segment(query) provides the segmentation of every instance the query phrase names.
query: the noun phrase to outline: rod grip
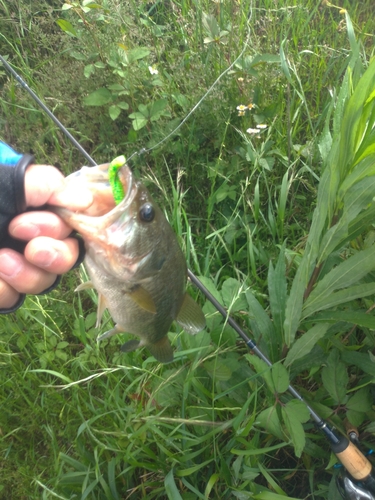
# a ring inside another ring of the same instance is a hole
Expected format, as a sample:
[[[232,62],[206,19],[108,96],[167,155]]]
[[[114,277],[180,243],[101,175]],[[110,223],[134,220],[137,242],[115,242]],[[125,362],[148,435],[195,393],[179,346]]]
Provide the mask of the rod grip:
[[[350,475],[356,480],[361,481],[367,478],[370,474],[372,470],[372,464],[353,443],[349,441],[346,437],[342,437],[339,443],[331,446],[332,450]]]

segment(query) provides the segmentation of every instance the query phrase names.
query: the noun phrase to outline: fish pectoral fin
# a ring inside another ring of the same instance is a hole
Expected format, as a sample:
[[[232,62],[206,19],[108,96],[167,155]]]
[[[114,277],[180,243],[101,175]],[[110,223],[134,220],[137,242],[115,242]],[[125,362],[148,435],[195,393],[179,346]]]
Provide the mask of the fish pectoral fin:
[[[154,357],[160,362],[165,364],[173,361],[173,351],[169,340],[167,336],[165,336],[155,343],[151,343],[146,345],[146,346]]]
[[[104,296],[100,293],[99,292],[98,299],[97,315],[96,328],[98,328],[99,327],[101,322],[102,316],[104,312],[107,307],[107,302]]]
[[[134,339],[124,343],[121,347],[121,351],[124,352],[131,352],[135,350],[139,347],[141,347],[141,341]]]
[[[150,293],[144,288],[140,285],[135,286],[130,292],[127,292],[137,305],[142,308],[151,313],[156,314],[156,306],[154,301]]]
[[[84,290],[89,289],[95,288],[92,282],[91,281],[87,281],[82,283],[73,291],[76,292]]]
[[[115,327],[113,329],[109,330],[96,338],[97,341],[100,341],[115,335],[123,331],[124,330],[117,325],[115,325]]]
[[[206,324],[205,317],[199,305],[186,293],[181,307],[176,319],[176,320],[182,327],[186,332],[193,335],[204,329]]]

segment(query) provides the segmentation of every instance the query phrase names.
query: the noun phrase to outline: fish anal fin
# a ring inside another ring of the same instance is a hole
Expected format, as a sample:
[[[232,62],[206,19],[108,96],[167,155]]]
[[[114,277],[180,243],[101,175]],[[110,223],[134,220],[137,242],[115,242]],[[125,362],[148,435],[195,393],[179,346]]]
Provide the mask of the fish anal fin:
[[[98,328],[99,327],[101,322],[102,316],[104,312],[107,307],[107,303],[105,298],[100,292],[98,295],[97,320],[96,323],[96,328]]]
[[[160,362],[165,364],[173,361],[173,350],[171,346],[170,342],[167,336],[165,336],[155,343],[151,343],[146,345],[146,346],[154,357]]]
[[[91,289],[95,287],[91,281],[87,281],[82,283],[74,290],[76,292],[88,289]]]
[[[156,313],[156,306],[154,301],[150,293],[146,289],[139,285],[129,292],[127,292],[137,305],[147,311],[154,314]]]
[[[99,336],[98,336],[96,340],[99,341],[100,341],[115,335],[121,332],[123,332],[123,329],[117,325],[115,325],[115,327]]]
[[[181,307],[177,316],[176,320],[182,327],[187,333],[194,335],[200,331],[204,329],[206,324],[205,317],[199,305],[186,293]]]
[[[124,343],[121,347],[121,351],[124,352],[131,352],[135,350],[139,347],[141,347],[141,342],[138,340],[134,339]]]

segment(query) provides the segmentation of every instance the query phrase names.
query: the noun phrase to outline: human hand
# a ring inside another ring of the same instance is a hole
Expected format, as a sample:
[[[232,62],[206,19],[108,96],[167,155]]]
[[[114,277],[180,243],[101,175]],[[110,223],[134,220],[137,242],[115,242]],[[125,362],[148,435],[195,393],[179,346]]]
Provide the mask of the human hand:
[[[70,270],[77,260],[79,253],[79,247],[77,239],[68,236],[73,231],[56,214],[46,211],[30,211],[17,216],[12,220],[9,226],[9,233],[13,237],[27,242],[23,255],[14,250],[7,248],[0,249],[0,309],[9,309],[16,305],[20,298],[20,294],[38,294],[49,288],[55,281],[58,274],[62,274]],[[92,194],[88,191],[84,191],[80,185],[78,193],[72,185],[65,185],[63,175],[54,167],[42,165],[30,165],[25,172],[25,195],[27,207],[39,207],[47,204],[67,207],[71,209],[82,209],[90,206],[92,202]]]

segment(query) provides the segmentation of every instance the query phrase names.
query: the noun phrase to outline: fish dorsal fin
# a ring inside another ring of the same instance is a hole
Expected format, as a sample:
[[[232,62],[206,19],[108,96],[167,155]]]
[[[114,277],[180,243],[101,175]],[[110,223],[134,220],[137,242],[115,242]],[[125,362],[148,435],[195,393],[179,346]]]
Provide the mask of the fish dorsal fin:
[[[140,307],[151,313],[156,314],[156,306],[154,301],[149,292],[140,285],[131,290],[128,294],[134,301]]]
[[[176,319],[176,320],[182,327],[186,332],[193,335],[204,329],[206,324],[204,315],[201,309],[197,303],[186,293],[181,307]]]
[[[151,343],[146,345],[146,346],[154,357],[160,362],[165,364],[173,361],[173,351],[169,340],[167,336],[165,336],[155,343]]]
[[[87,281],[82,283],[74,290],[76,292],[88,289],[91,289],[95,287],[91,281]]]
[[[107,303],[105,298],[100,292],[98,295],[97,320],[96,323],[96,328],[98,328],[99,327],[101,322],[102,316],[104,312],[107,307]]]

